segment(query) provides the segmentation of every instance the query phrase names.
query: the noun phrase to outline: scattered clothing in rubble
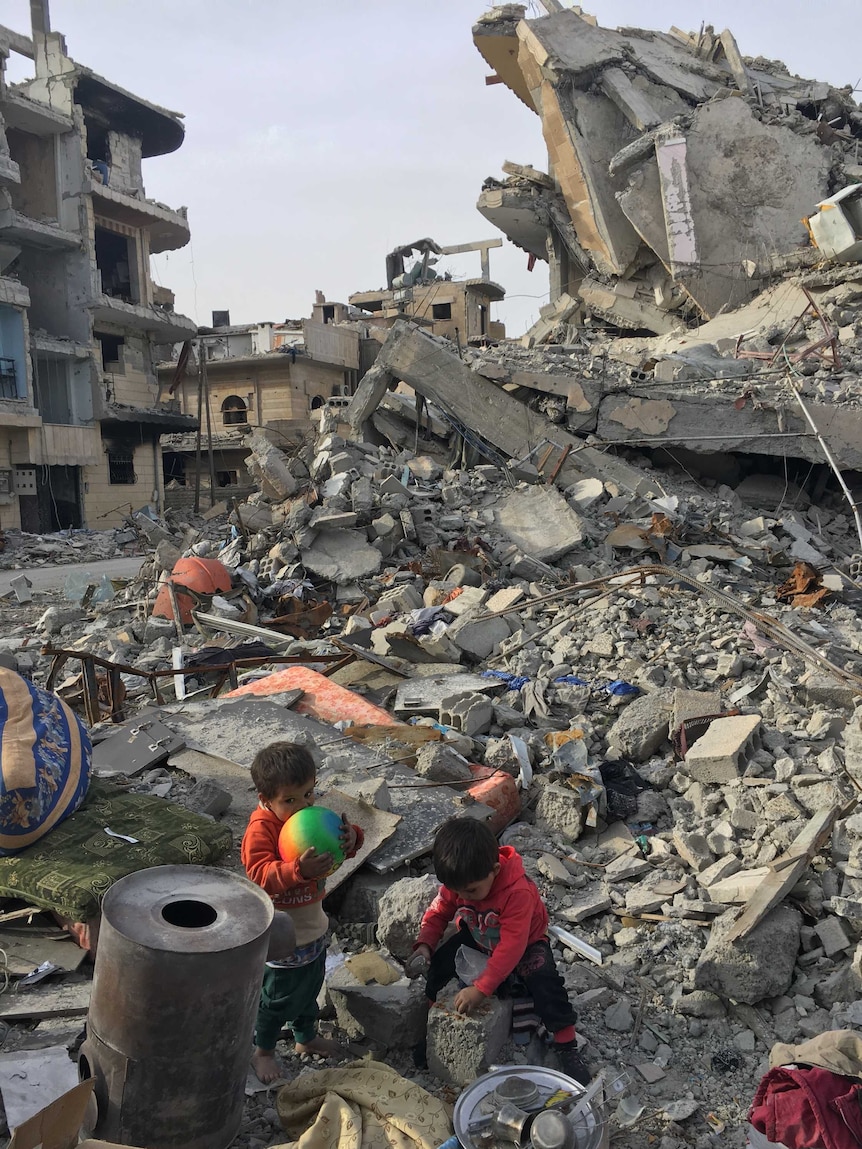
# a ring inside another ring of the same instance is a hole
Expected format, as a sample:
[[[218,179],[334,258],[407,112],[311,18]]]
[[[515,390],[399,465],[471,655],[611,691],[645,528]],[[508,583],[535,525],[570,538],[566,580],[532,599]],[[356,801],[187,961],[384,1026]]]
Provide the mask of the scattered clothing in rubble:
[[[783,1144],[789,1149],[857,1149],[862,1143],[862,1083],[817,1067],[802,1068],[784,1067],[770,1069],[759,1084],[749,1117],[751,1124],[772,1142]]]
[[[599,768],[606,795],[608,818],[626,820],[636,813],[638,806],[638,795],[650,787],[630,763],[624,761],[614,762],[608,761],[601,764]]]

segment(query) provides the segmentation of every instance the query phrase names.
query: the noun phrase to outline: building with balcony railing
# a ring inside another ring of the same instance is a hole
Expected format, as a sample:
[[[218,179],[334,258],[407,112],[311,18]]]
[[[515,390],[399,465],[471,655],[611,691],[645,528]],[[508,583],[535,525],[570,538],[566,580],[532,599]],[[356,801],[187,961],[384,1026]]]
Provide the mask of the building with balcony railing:
[[[71,526],[117,526],[131,507],[162,506],[164,491],[160,435],[194,428],[195,420],[159,405],[154,346],[190,338],[197,330],[192,321],[174,312],[172,293],[152,284],[149,255],[182,247],[190,238],[186,214],[145,197],[143,160],[175,151],[183,142],[184,130],[179,116],[145,101],[69,58],[63,36],[51,30],[47,0],[33,0],[30,37],[0,26],[0,500],[0,526],[43,532]],[[5,66],[10,52],[33,60],[34,78],[15,85],[6,83]]]

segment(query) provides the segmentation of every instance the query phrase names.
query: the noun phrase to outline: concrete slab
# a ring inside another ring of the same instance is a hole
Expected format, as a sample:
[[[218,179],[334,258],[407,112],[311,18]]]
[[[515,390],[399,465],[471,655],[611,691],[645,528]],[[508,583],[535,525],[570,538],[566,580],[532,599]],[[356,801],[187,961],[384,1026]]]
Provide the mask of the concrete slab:
[[[543,486],[530,486],[512,491],[494,508],[496,524],[512,541],[516,546],[530,556],[543,562],[553,562],[576,548],[584,539],[584,525],[582,519],[569,505],[556,488]]]

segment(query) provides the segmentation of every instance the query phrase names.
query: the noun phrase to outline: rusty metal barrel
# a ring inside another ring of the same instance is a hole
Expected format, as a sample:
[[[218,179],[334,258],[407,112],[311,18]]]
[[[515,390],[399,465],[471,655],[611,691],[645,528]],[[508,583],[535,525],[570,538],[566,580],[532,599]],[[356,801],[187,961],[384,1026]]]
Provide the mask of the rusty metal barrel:
[[[94,1075],[97,1115],[93,1132],[105,1140],[152,1149],[227,1149],[241,1124],[254,1025],[273,915],[271,898],[243,877],[215,868],[182,865],[156,867],[134,873],[118,881],[104,897],[86,1039],[78,1056],[81,1079]]]

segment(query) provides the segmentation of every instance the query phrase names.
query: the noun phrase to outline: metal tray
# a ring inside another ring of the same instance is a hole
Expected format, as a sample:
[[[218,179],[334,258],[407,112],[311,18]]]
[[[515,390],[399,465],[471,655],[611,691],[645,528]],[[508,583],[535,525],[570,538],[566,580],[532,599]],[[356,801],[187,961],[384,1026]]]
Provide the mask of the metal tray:
[[[546,1099],[562,1088],[580,1097],[585,1091],[584,1087],[573,1079],[558,1071],[537,1066],[514,1065],[497,1068],[479,1078],[462,1092],[454,1106],[453,1125],[460,1144],[466,1149],[479,1149],[478,1144],[468,1132],[469,1125],[487,1115],[482,1103],[486,1096],[492,1093],[506,1077],[517,1076],[534,1082],[540,1091],[540,1099]],[[577,1138],[577,1149],[599,1149],[602,1143],[605,1120],[600,1109],[594,1104],[578,1122],[576,1130]],[[517,1148],[507,1143],[507,1149]]]

